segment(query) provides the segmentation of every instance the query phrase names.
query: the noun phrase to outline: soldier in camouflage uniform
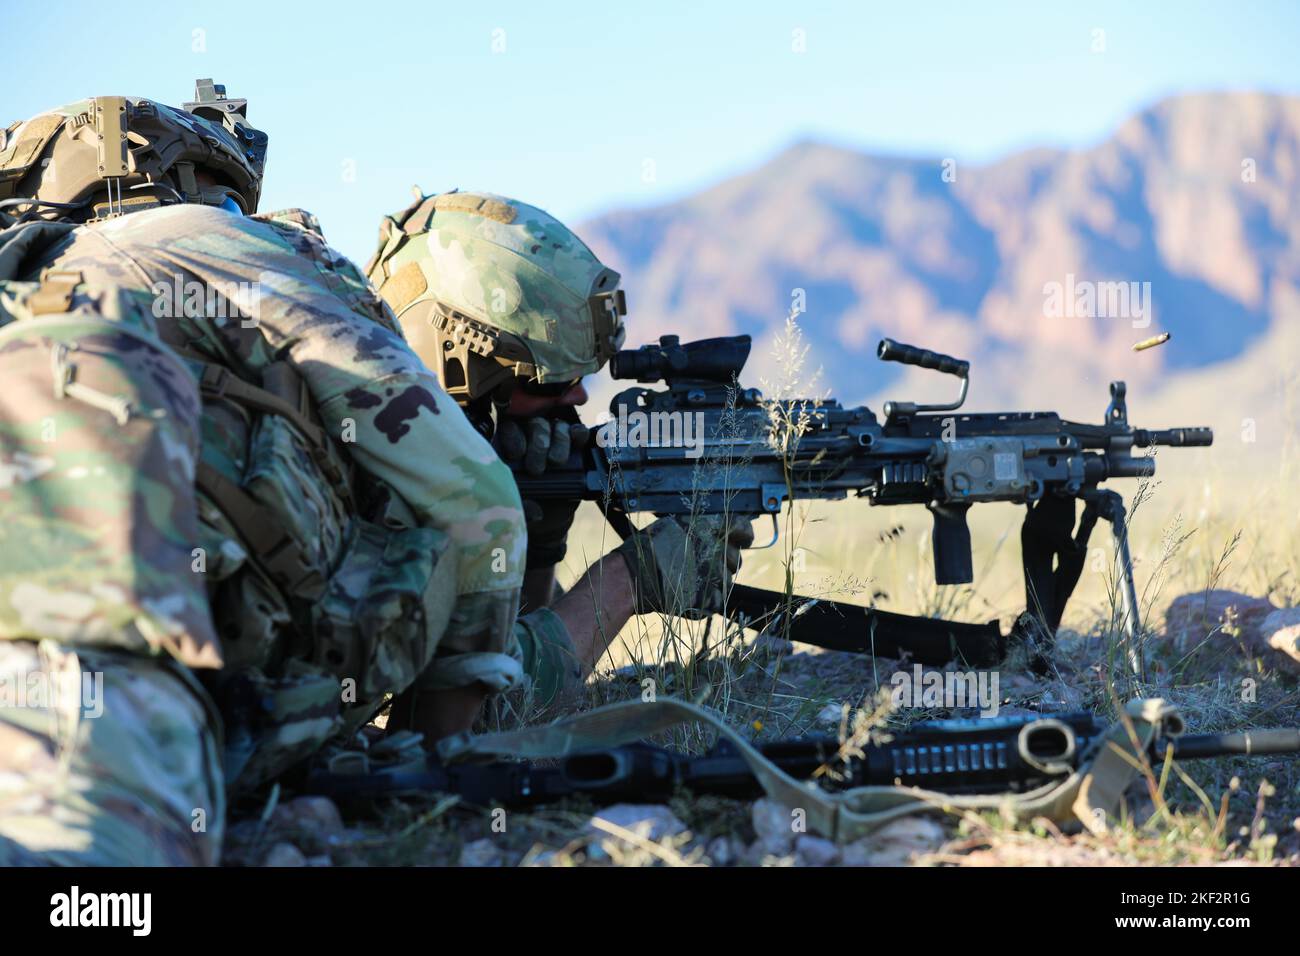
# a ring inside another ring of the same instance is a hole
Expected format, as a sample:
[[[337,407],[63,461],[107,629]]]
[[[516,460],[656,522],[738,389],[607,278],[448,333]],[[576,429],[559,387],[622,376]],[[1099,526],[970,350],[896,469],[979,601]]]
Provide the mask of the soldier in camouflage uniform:
[[[409,343],[438,374],[445,388],[506,461],[521,463],[532,475],[565,461],[588,437],[575,411],[586,399],[582,377],[599,371],[623,343],[626,303],[618,273],[604,266],[577,236],[542,209],[493,194],[454,192],[418,197],[407,209],[382,221],[378,248],[365,271],[395,313]],[[543,702],[551,700],[587,675],[631,614],[658,611],[698,618],[720,609],[725,581],[739,569],[741,549],[753,543],[749,519],[696,518],[690,527],[675,517],[660,518],[592,567],[566,596],[554,599],[555,567],[562,559],[578,501],[523,502],[528,521],[524,614],[516,627],[517,653]]]
[[[119,96],[82,101],[7,128],[0,143],[0,540],[0,863],[183,864],[218,861],[228,794],[259,784],[367,721],[384,695],[418,684],[428,701],[416,728],[436,736],[466,728],[484,697],[521,680],[512,631],[522,581],[525,535],[518,495],[507,469],[401,337],[391,313],[353,266],[325,245],[315,220],[303,211],[255,216],[267,140],[247,124],[244,105],[208,82],[186,110]]]

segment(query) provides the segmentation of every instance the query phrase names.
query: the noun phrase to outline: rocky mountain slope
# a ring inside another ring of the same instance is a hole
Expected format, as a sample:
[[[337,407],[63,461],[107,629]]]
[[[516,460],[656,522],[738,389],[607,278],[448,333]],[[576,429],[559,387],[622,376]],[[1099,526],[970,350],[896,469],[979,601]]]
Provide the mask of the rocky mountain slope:
[[[971,408],[1028,404],[1099,421],[1111,378],[1127,379],[1134,419],[1144,425],[1158,412],[1233,432],[1255,428],[1252,444],[1277,450],[1296,429],[1295,365],[1300,346],[1300,98],[1254,93],[1211,93],[1170,98],[1130,118],[1102,143],[1077,151],[1033,150],[978,168],[942,159],[871,155],[817,142],[798,143],[751,172],[669,205],[609,213],[580,229],[599,255],[624,273],[632,312],[629,345],[677,331],[686,339],[748,331],[757,340],[748,377],[773,376],[772,343],[791,307],[805,306],[799,320],[823,385],[844,401],[948,396],[953,386],[936,375],[877,363],[874,346],[883,335],[973,360]],[[1166,330],[1171,342],[1136,354],[1132,344]]]

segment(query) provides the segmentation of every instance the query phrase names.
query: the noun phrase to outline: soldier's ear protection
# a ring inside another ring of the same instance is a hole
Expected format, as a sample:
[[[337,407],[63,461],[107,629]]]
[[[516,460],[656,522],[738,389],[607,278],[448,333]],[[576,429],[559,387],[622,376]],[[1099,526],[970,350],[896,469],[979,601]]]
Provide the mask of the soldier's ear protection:
[[[241,216],[246,214],[236,194],[230,191],[226,191],[221,201],[215,204],[217,207]]]

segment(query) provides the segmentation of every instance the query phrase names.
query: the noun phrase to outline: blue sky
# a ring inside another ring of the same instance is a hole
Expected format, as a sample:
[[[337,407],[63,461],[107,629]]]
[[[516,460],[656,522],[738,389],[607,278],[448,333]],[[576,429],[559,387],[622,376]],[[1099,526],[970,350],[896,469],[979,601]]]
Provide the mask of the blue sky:
[[[7,1],[1,21],[9,38],[0,97],[0,122],[27,116],[50,106],[96,94],[142,95],[174,103],[190,98],[194,77],[211,76],[250,102],[250,120],[271,135],[264,209],[300,205],[319,214],[331,243],[356,259],[369,256],[380,215],[405,205],[412,183],[429,190],[485,188],[540,205],[571,223],[611,208],[666,202],[761,162],[794,140],[816,138],[876,151],[939,156],[979,163],[1031,145],[1085,145],[1103,137],[1127,115],[1169,93],[1240,88],[1300,93],[1300,4],[1292,2],[1026,4],[1000,3],[809,3],[437,3],[134,2],[123,8],[96,3]]]

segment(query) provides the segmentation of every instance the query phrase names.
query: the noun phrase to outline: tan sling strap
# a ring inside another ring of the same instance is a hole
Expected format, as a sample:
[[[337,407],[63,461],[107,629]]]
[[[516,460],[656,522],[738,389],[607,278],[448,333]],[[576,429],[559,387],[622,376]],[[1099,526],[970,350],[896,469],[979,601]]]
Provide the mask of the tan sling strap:
[[[325,582],[320,573],[306,563],[301,547],[284,529],[276,514],[259,503],[238,485],[205,462],[199,461],[195,477],[197,488],[207,496],[231,523],[253,559],[288,596],[310,601],[318,600],[325,593]]]
[[[202,396],[210,398],[227,398],[255,411],[274,414],[286,419],[298,429],[312,446],[322,446],[327,442],[322,428],[309,419],[303,411],[274,392],[247,382],[232,374],[227,368],[205,361],[199,385]]]
[[[196,470],[196,485],[228,519],[254,562],[282,589],[286,596],[307,601],[316,601],[325,593],[325,581],[307,559],[300,544],[286,531],[278,515],[207,463],[200,461]],[[286,362],[273,362],[263,370],[263,380],[270,388],[255,386],[188,348],[172,345],[175,351],[203,368],[198,387],[204,400],[226,399],[252,411],[279,416],[289,422],[305,439],[314,460],[346,505],[353,501],[348,479],[330,453],[328,437],[323,428],[310,418],[310,396],[299,374]]]
[[[352,496],[348,478],[330,452],[329,439],[324,429],[310,418],[310,397],[299,375],[287,362],[272,362],[263,372],[263,380],[270,388],[256,386],[234,375],[226,368],[211,362],[207,358],[186,349],[174,347],[177,352],[203,366],[199,384],[201,395],[208,400],[225,398],[253,411],[277,415],[291,423],[307,441],[314,461],[345,503],[351,504]]]

